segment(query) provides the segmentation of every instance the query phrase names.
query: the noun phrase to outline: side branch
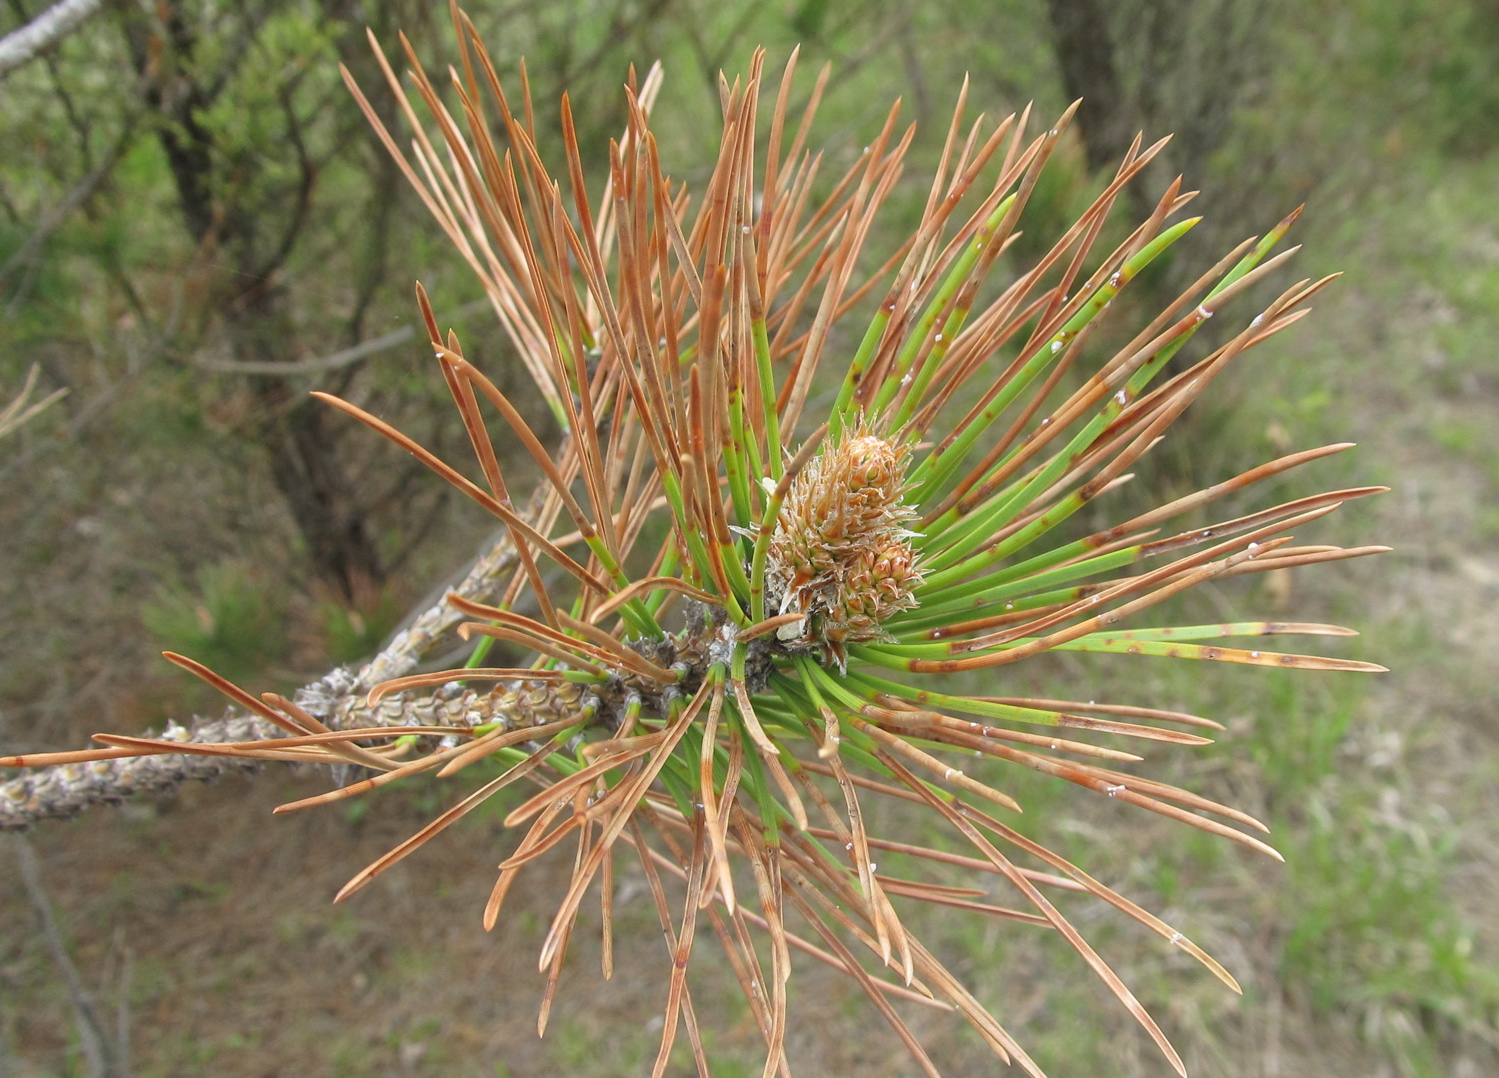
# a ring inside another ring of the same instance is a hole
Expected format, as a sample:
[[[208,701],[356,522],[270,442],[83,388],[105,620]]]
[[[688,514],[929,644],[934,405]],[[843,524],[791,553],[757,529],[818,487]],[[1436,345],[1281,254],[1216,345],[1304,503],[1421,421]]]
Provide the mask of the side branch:
[[[412,700],[407,693],[385,699],[372,709],[365,701],[372,686],[411,672],[457,624],[467,617],[443,599],[420,614],[359,672],[337,668],[297,692],[297,703],[333,729],[424,724],[473,724],[468,720],[489,721],[493,716],[475,714],[485,707],[478,693],[442,691]],[[258,769],[257,762],[233,757],[184,755],[132,757],[44,768],[0,784],[0,831],[23,831],[42,818],[69,818],[97,804],[117,804],[138,793],[164,799],[186,780],[212,780],[225,773]],[[251,741],[284,736],[282,731],[248,713],[232,711],[217,720],[196,719],[190,727],[172,723],[159,737],[182,742],[216,743]],[[491,598],[517,565],[515,550],[507,531],[479,558],[453,592],[477,602]]]
[[[102,0],[61,0],[27,24],[0,39],[0,77],[26,64],[72,32],[102,6]]]

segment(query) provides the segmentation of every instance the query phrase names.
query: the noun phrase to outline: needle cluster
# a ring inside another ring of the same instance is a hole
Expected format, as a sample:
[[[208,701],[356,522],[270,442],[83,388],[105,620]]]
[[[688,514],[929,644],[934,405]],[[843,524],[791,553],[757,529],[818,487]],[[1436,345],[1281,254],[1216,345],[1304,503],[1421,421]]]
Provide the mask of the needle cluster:
[[[1056,649],[1312,670],[1375,671],[1373,664],[1262,648],[1255,637],[1351,635],[1339,626],[1259,620],[1184,626],[1140,625],[1141,614],[1201,583],[1379,552],[1295,541],[1291,532],[1380,487],[1332,491],[1213,521],[1215,502],[1348,447],[1342,443],[1295,453],[1088,533],[1077,514],[1129,481],[1133,467],[1233,361],[1300,320],[1328,279],[1294,281],[1260,311],[1232,313],[1294,253],[1273,254],[1297,215],[1236,247],[1132,333],[1118,333],[1116,299],[1197,223],[1178,216],[1193,195],[1172,183],[1144,222],[1118,224],[1119,196],[1163,147],[1136,142],[1097,198],[1034,263],[1008,254],[1028,199],[1073,115],[1035,131],[1030,113],[967,121],[967,85],[959,95],[918,227],[890,252],[865,250],[877,215],[899,180],[912,135],[893,107],[866,149],[840,176],[808,144],[827,71],[794,116],[796,55],[773,83],[756,53],[745,79],[721,83],[721,150],[700,193],[670,179],[649,123],[662,72],[625,86],[629,117],[597,199],[589,193],[567,98],[560,103],[565,156],[555,174],[541,161],[528,92],[514,108],[470,21],[458,11],[459,62],[441,88],[408,49],[405,81],[374,46],[412,141],[404,147],[357,85],[348,84],[422,201],[478,278],[560,435],[539,434],[417,293],[431,349],[474,450],[469,466],[446,461],[350,401],[318,396],[409,452],[506,526],[517,557],[513,575],[492,603],[452,596],[478,646],[467,667],[387,681],[370,698],[468,692],[475,706],[444,725],[331,729],[292,700],[252,696],[185,658],[173,656],[287,735],[219,747],[110,737],[95,756],[194,752],[359,765],[373,777],[278,810],[331,803],[419,773],[441,778],[478,766],[489,777],[420,832],[354,876],[341,899],[505,788],[529,790],[504,818],[521,836],[503,860],[482,921],[492,928],[519,872],[561,846],[575,866],[541,947],[544,1029],[580,909],[589,893],[601,904],[605,974],[611,973],[615,859],[633,856],[647,878],[671,956],[658,1076],[684,1030],[700,1072],[709,1070],[687,973],[700,929],[723,947],[766,1045],[765,1075],[784,1073],[793,954],[850,975],[929,1075],[938,1069],[901,1015],[908,1004],[954,1011],[1003,1059],[1040,1074],[1020,1044],[906,926],[911,902],[937,904],[1062,935],[1181,1071],[1181,1061],[1149,1014],[1052,900],[1072,891],[1111,905],[1236,989],[1231,974],[1177,930],[1004,821],[1021,807],[1002,785],[1007,769],[1029,768],[1134,810],[1152,811],[1278,859],[1260,822],[1232,807],[1141,775],[1125,745],[1204,745],[1215,721],[1145,704],[962,694],[945,675],[1001,668]],[[971,848],[967,857],[868,831],[864,802],[873,797],[915,804]],[[487,429],[494,417],[510,427],[543,476],[529,502],[517,502]],[[957,863],[990,876],[1002,899],[928,879],[931,866]],[[1223,343],[1168,367],[1213,316],[1242,318]],[[833,329],[859,317],[850,349]],[[513,657],[509,665],[484,665],[493,646]],[[977,754],[996,765],[965,773]]]

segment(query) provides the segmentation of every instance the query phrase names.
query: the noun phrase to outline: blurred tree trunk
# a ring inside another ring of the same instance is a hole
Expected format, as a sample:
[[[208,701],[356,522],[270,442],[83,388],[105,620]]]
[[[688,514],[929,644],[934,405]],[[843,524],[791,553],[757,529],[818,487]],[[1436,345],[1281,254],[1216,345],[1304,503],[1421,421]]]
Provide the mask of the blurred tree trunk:
[[[360,492],[338,454],[341,435],[347,429],[326,406],[284,377],[258,374],[245,378],[255,401],[254,422],[257,438],[269,456],[273,481],[281,494],[303,540],[313,572],[351,602],[361,594],[361,585],[382,583],[386,572],[369,527],[369,515]],[[242,298],[228,313],[227,322],[232,355],[237,362],[257,363],[283,361],[297,333],[286,314],[287,299],[273,283]]]
[[[1096,172],[1116,167],[1131,143],[1134,132],[1130,104],[1125,96],[1115,64],[1115,49],[1109,27],[1111,5],[1097,0],[1047,0],[1047,11],[1064,90],[1068,100],[1083,99],[1075,121],[1081,130],[1089,171]]]
[[[295,148],[295,180],[276,192],[278,205],[264,205],[236,193],[255,190],[243,174],[225,176],[243,163],[225,165],[201,114],[213,105],[230,72],[202,71],[198,37],[181,3],[162,3],[151,22],[133,12],[122,21],[138,70],[149,79],[148,104],[157,114],[157,135],[171,171],[184,224],[211,272],[206,314],[222,318],[233,361],[259,365],[298,359],[298,331],[287,290],[279,278],[303,231],[319,171],[301,140],[292,103],[285,103],[288,134]],[[350,601],[364,585],[382,583],[385,573],[359,489],[338,455],[342,425],[331,424],[325,410],[284,377],[259,373],[245,377],[254,401],[251,423],[270,459],[272,477],[306,546],[313,573]],[[370,222],[369,259],[361,270],[350,333],[357,335],[365,307],[383,275],[389,204],[394,196],[393,168],[376,169],[385,189],[377,192]],[[254,47],[254,36],[271,9],[245,7],[237,41],[219,43],[230,57]],[[343,371],[345,385],[354,371]]]
[[[1137,132],[1143,132],[1147,143],[1170,133],[1172,141],[1127,193],[1137,214],[1142,216],[1154,207],[1154,196],[1177,174],[1183,175],[1189,187],[1207,183],[1215,156],[1232,137],[1237,112],[1266,90],[1274,60],[1272,40],[1284,8],[1280,0],[1250,4],[1230,0],[1047,0],[1047,13],[1063,87],[1069,99],[1084,99],[1077,116],[1089,170],[1113,172]],[[1202,207],[1215,221],[1214,229],[1198,229],[1191,243],[1219,244],[1224,232],[1258,224],[1265,213],[1280,214],[1290,207],[1257,205],[1253,187],[1237,169],[1215,179],[1215,200]]]

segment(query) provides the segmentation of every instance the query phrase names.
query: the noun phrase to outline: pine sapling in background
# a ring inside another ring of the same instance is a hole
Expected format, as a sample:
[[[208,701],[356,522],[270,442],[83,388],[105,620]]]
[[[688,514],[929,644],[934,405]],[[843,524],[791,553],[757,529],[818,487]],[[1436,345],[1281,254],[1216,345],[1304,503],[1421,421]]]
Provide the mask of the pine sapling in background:
[[[1232,975],[1178,931],[1005,822],[1023,807],[1005,790],[1005,767],[973,765],[975,755],[1024,767],[1279,858],[1250,815],[1127,769],[1142,757],[1077,737],[1107,735],[1183,747],[1206,744],[1214,721],[1150,706],[962,693],[951,675],[978,670],[1002,692],[1005,666],[1051,651],[1101,652],[1310,670],[1377,671],[1373,664],[1262,649],[1259,636],[1351,636],[1339,626],[1271,621],[1154,627],[1136,616],[1201,583],[1382,551],[1298,543],[1293,534],[1374,487],[1334,491],[1180,531],[1219,500],[1348,446],[1303,450],[1086,534],[1078,512],[1121,486],[1179,416],[1238,356],[1297,322],[1329,279],[1295,282],[1196,362],[1169,365],[1201,327],[1283,267],[1293,251],[1272,254],[1296,216],[1227,253],[1121,346],[1110,303],[1196,224],[1175,218],[1192,196],[1173,183],[1148,219],[1123,231],[1108,220],[1122,192],[1164,145],[1135,145],[1091,206],[1031,265],[1006,258],[1027,200],[1073,114],[1034,134],[1029,114],[967,124],[961,92],[917,228],[892,251],[866,244],[912,140],[896,112],[841,177],[807,146],[826,71],[792,117],[795,55],[772,87],[757,53],[745,79],[723,83],[720,152],[701,193],[671,182],[648,123],[662,73],[627,85],[628,128],[609,148],[607,182],[590,197],[566,97],[560,104],[565,156],[554,176],[539,156],[529,93],[514,110],[472,25],[459,13],[460,63],[442,92],[410,52],[409,89],[374,46],[413,138],[407,151],[348,80],[406,177],[476,275],[562,435],[553,446],[464,351],[418,286],[424,326],[476,455],[472,467],[443,460],[355,404],[322,394],[328,403],[395,442],[501,521],[507,533],[464,582],[360,673],[336,672],[297,696],[253,696],[186,656],[167,656],[219,688],[247,712],[237,726],[171,730],[162,739],[97,734],[105,748],[0,761],[61,767],[4,788],[7,826],[200,772],[142,770],[168,760],[321,762],[374,774],[277,809],[284,813],[338,801],[420,773],[439,780],[478,765],[488,781],[349,881],[343,899],[508,785],[531,791],[504,818],[522,837],[501,864],[482,922],[492,928],[518,872],[562,844],[575,866],[541,946],[543,1031],[583,901],[601,902],[604,974],[610,974],[615,859],[639,861],[673,954],[656,1075],[683,1034],[702,1074],[709,1070],[687,973],[699,931],[722,945],[766,1045],[765,1074],[789,1070],[785,1044],[794,954],[849,974],[929,1075],[938,1072],[896,1005],[956,1010],[1000,1058],[1040,1074],[1019,1043],[909,929],[901,907],[920,901],[1060,932],[1183,1074],[1182,1061],[1132,993],[1049,899],[1048,892],[1083,892],[1124,912],[1237,991]],[[868,830],[864,804],[875,797],[910,802],[972,846],[966,858]],[[512,428],[543,480],[518,501],[485,427],[493,416]],[[452,622],[477,645],[465,668],[410,674],[423,652]],[[992,874],[1014,908],[921,877],[935,863]]]

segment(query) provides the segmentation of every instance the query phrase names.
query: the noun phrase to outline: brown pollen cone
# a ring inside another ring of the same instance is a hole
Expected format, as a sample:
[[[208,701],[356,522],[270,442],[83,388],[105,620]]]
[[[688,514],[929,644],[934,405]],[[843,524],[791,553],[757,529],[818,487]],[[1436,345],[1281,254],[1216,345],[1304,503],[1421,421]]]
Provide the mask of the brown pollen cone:
[[[912,592],[922,581],[907,526],[918,514],[902,501],[910,446],[893,444],[862,425],[826,447],[792,482],[769,544],[767,563],[767,594],[780,613],[801,612],[804,620],[780,628],[778,638],[790,648],[819,648],[825,660],[846,663],[845,643],[884,638],[882,623],[900,611],[917,606]]]

